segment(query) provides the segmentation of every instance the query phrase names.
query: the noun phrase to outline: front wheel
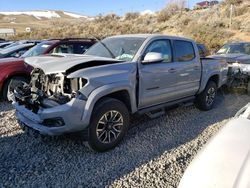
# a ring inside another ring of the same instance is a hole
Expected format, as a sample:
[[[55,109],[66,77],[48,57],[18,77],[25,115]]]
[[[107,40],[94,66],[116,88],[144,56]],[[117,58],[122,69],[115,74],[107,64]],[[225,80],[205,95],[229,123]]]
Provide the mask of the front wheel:
[[[129,113],[127,108],[125,104],[118,100],[111,98],[106,98],[97,103],[93,111],[91,121],[89,128],[89,138],[88,143],[92,149],[101,152],[106,151],[111,149],[118,145],[122,140],[126,134],[128,128],[129,122]]]
[[[14,89],[21,84],[27,83],[26,84],[30,81],[27,78],[18,76],[14,76],[16,77],[13,77],[8,80],[7,81],[4,85],[3,88],[3,93],[2,91],[3,97],[3,99],[7,101],[11,101],[12,98],[14,93]]]
[[[211,110],[213,107],[214,103],[217,93],[217,86],[215,82],[211,81],[209,81],[205,89],[202,93],[197,96],[195,103],[196,107],[201,110],[206,111]]]

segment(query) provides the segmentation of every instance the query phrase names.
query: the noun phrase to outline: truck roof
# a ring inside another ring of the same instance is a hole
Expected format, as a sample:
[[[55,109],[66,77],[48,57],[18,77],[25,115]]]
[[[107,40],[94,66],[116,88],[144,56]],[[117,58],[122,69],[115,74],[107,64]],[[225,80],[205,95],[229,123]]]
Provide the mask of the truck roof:
[[[149,38],[147,39],[158,37],[166,37],[170,39],[183,40],[185,40],[194,41],[191,39],[183,37],[175,36],[160,34],[128,34],[126,35],[119,35],[108,37],[111,38],[126,37],[133,37],[146,38],[144,39]]]

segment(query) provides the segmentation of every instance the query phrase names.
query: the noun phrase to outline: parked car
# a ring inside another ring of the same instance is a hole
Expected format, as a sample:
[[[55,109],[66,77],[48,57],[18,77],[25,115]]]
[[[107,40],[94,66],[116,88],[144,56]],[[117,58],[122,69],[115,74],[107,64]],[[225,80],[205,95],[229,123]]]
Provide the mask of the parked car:
[[[31,48],[37,44],[34,43],[30,43],[26,44],[22,44],[16,45],[12,47],[9,47],[5,49],[2,49],[0,52],[0,59],[5,58],[7,58],[12,57],[17,58],[21,56],[27,51]]]
[[[230,43],[223,46],[215,55],[209,57],[220,59],[224,59],[228,62],[229,66],[228,78],[228,82],[227,84],[229,88],[241,88],[246,89],[246,90],[250,95],[250,42],[243,42],[239,43]]]
[[[0,59],[0,71],[1,69],[0,78],[0,91],[1,95],[4,100],[8,100],[13,93],[14,88],[18,85],[20,81],[23,82],[29,82],[30,78],[30,74],[33,68],[24,64],[24,58],[28,57],[37,56],[42,54],[59,53],[71,53],[80,54],[84,53],[87,49],[95,43],[95,39],[53,39],[42,42],[29,50],[25,53],[19,58],[10,58]]]
[[[226,44],[221,48],[217,51],[215,55],[229,57],[229,58],[232,57],[237,57],[237,55],[238,53],[238,57],[240,55],[250,55],[250,42],[233,42],[235,43],[230,43]],[[232,56],[233,55],[235,56]]]
[[[218,132],[198,154],[195,158],[191,163],[185,172],[179,184],[179,188],[201,188],[220,188],[224,187],[229,188],[250,188],[250,177],[249,179],[250,170],[250,103],[238,112],[234,119],[233,119]]]
[[[12,47],[17,46],[21,44],[26,44],[33,43],[35,45],[41,43],[39,42],[43,42],[40,40],[19,40],[21,41],[17,41],[13,42],[13,41],[8,45],[1,49],[6,49]]]
[[[1,42],[0,45],[0,52],[3,48],[7,47],[13,43],[14,42],[8,41],[10,42]]]
[[[194,100],[197,107],[202,110],[210,110],[213,106],[217,91],[227,80],[227,62],[210,59],[201,59],[196,43],[192,40],[184,38],[161,35],[146,35],[132,35],[116,36],[105,39],[91,47],[83,56],[75,56],[71,55],[35,57],[26,58],[25,62],[35,68],[31,76],[31,84],[17,87],[13,99],[17,114],[21,127],[27,127],[46,135],[56,135],[85,130],[88,134],[88,143],[94,150],[103,151],[111,149],[121,142],[128,129],[130,114],[139,113],[146,113],[151,117],[162,115],[165,107],[172,105]]]

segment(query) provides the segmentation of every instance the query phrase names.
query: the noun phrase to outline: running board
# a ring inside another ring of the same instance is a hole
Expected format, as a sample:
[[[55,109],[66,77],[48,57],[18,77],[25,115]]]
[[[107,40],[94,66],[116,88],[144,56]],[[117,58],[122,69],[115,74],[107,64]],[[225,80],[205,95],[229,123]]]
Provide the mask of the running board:
[[[146,113],[147,116],[152,119],[157,118],[163,115],[165,115],[165,110],[166,109],[162,108],[161,109],[153,111]]]
[[[185,98],[178,100],[174,101],[165,103],[158,105],[142,109],[141,109],[137,112],[140,114],[150,113],[154,111],[155,111],[159,110],[158,111],[162,109],[176,105],[180,105],[181,104],[186,103],[186,105],[191,104],[191,102],[193,102],[195,98],[194,96],[192,97]]]

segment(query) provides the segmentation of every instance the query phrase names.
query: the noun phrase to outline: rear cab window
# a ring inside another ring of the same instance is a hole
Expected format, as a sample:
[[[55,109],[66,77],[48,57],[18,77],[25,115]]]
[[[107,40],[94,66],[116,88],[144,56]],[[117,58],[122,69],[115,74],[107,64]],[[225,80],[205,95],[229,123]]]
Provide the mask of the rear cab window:
[[[196,58],[194,47],[192,42],[181,40],[175,40],[173,41],[174,55],[174,60],[177,62],[187,62],[191,61]]]

